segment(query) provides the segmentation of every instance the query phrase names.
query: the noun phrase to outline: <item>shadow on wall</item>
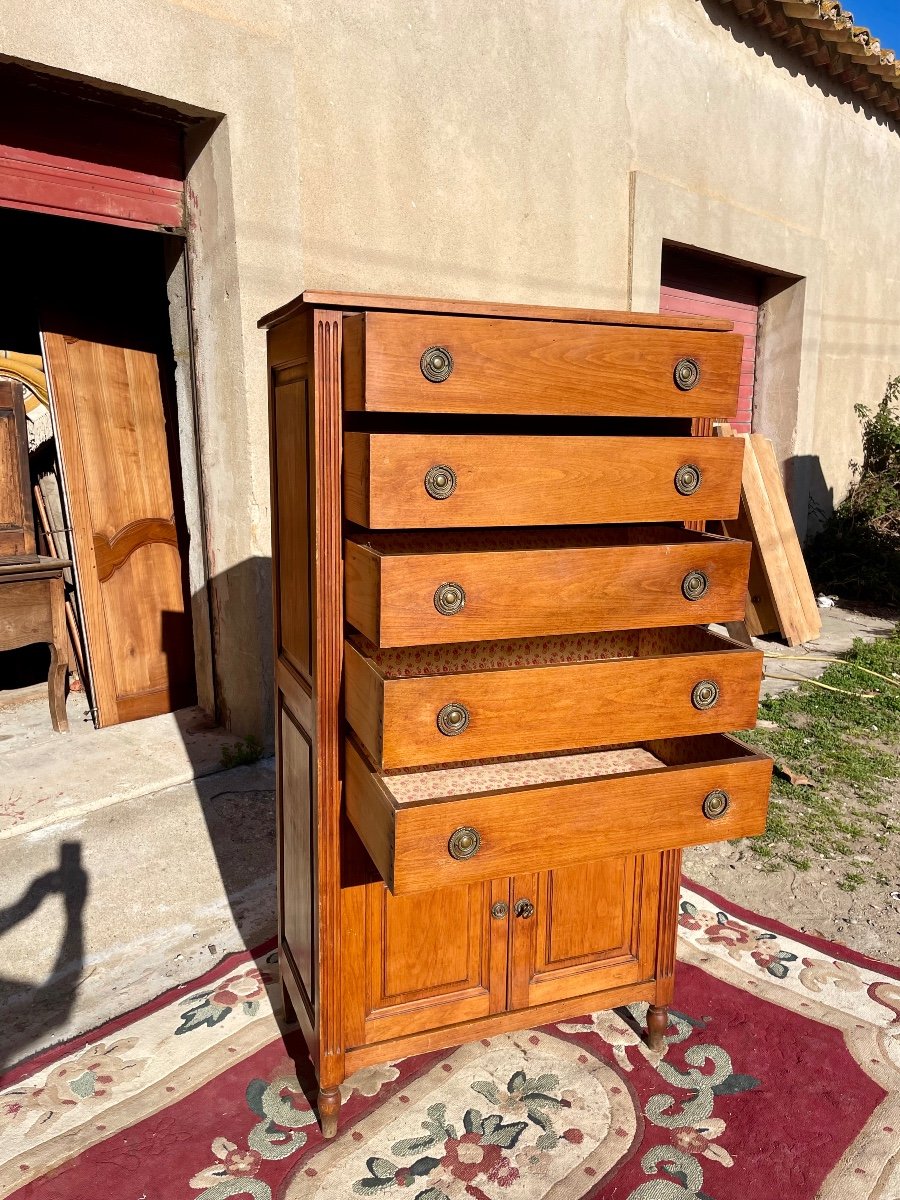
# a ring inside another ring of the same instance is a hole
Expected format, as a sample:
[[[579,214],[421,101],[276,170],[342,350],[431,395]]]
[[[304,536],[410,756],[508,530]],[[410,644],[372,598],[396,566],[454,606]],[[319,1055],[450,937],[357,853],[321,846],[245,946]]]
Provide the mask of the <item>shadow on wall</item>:
[[[805,539],[806,543],[820,530],[834,510],[834,492],[827,482],[818,455],[794,455],[785,464],[785,482],[788,495],[808,495],[808,521]]]
[[[43,1038],[46,1044],[51,1044],[53,1031],[64,1025],[73,1008],[77,989],[81,981],[84,963],[83,917],[89,890],[88,876],[81,864],[81,844],[77,842],[61,842],[58,868],[34,879],[19,900],[0,912],[0,948],[5,934],[38,911],[50,896],[57,895],[62,898],[65,916],[65,928],[53,967],[47,979],[39,984],[0,974],[0,1012],[2,1016],[2,1034],[0,1038],[0,1071],[15,1062],[22,1047],[33,1044],[36,1038]]]
[[[274,720],[272,644],[272,564],[270,556],[254,556],[212,576],[206,586],[205,594],[197,593],[192,600],[194,615],[207,605],[210,616],[213,660],[212,667],[216,705],[215,716],[219,724],[240,736],[253,736],[265,747],[272,747],[274,737]],[[259,636],[242,649],[247,668],[246,681],[252,692],[245,692],[243,705],[227,704],[222,698],[238,691],[233,678],[229,680],[230,687],[224,687],[223,671],[234,671],[233,665],[224,666],[217,649],[223,632],[245,612],[262,614],[259,619],[264,626]],[[260,652],[263,657],[263,668],[260,672]]]
[[[887,115],[875,111],[872,105],[863,103],[850,87],[840,83],[829,75],[826,70],[807,64],[793,51],[775,41],[765,28],[761,28],[744,19],[731,7],[725,8],[719,0],[700,0],[701,5],[713,25],[727,29],[737,42],[750,48],[760,57],[768,58],[776,68],[788,71],[794,78],[803,78],[809,85],[851,107],[871,121],[888,128],[893,128],[893,124]]]

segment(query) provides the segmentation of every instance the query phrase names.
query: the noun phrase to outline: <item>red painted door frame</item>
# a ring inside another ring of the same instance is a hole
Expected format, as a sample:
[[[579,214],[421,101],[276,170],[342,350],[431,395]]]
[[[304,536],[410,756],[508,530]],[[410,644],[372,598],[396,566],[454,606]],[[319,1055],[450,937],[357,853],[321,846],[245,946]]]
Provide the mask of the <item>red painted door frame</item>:
[[[184,228],[184,163],[182,126],[170,118],[124,103],[113,103],[103,93],[35,74],[18,67],[0,68],[0,207],[10,207],[145,229],[179,232]]]
[[[757,333],[762,277],[748,268],[703,253],[664,247],[659,311],[663,313],[705,316],[731,320],[735,331],[743,336],[744,342],[737,413],[731,424],[736,433],[750,433],[752,425],[757,343]]]

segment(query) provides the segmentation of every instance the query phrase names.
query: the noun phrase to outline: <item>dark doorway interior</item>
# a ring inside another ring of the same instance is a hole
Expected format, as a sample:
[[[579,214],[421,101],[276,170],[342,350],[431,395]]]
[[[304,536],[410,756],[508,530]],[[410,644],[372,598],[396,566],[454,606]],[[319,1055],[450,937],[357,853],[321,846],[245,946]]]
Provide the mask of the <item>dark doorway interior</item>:
[[[68,472],[82,468],[90,513],[79,517],[105,558],[97,560],[111,581],[105,628],[84,628],[92,617],[83,595],[77,596],[83,642],[112,647],[114,686],[124,692],[140,690],[128,658],[142,654],[140,629],[118,634],[144,602],[142,625],[148,626],[146,599],[136,594],[129,606],[128,586],[134,590],[154,574],[149,562],[140,568],[146,518],[128,521],[128,512],[141,509],[128,498],[145,486],[149,471],[167,470],[171,486],[170,513],[161,513],[173,526],[176,533],[162,533],[180,554],[181,613],[170,602],[158,615],[158,636],[164,641],[170,687],[164,703],[172,709],[193,703],[196,696],[187,570],[187,545],[175,403],[174,368],[168,310],[167,275],[175,256],[165,234],[0,208],[0,237],[4,246],[5,281],[0,293],[0,351],[37,356],[43,353],[41,333],[61,335],[56,343],[73,351],[66,381],[72,385],[79,435],[64,451],[70,458]],[[59,448],[48,420],[37,405],[37,419],[31,422],[29,457],[33,485],[59,479]],[[0,691],[47,680],[47,652],[44,646],[0,654]],[[48,519],[59,553],[72,557],[72,505],[51,501],[53,483],[44,488],[45,520],[37,513],[38,553],[50,553],[45,529]],[[147,389],[146,362],[152,363],[156,409],[143,403],[140,392]],[[140,703],[125,698],[117,721],[146,714]],[[157,423],[155,459],[144,459],[149,419]],[[82,544],[78,565],[81,572],[89,569]],[[144,364],[144,378],[133,377],[136,362]],[[79,580],[69,577],[70,600]],[[100,364],[89,374],[84,364]]]

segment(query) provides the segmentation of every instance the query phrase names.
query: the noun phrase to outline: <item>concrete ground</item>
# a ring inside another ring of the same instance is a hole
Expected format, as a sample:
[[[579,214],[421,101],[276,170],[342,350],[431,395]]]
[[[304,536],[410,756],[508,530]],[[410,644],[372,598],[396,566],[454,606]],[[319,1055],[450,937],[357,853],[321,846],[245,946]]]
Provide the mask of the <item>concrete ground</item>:
[[[872,615],[837,606],[820,610],[822,629],[820,637],[814,641],[792,649],[772,638],[754,638],[754,644],[765,653],[764,668],[765,677],[761,691],[761,698],[775,695],[798,686],[802,679],[817,678],[824,673],[828,664],[815,661],[819,656],[840,656],[850,650],[856,638],[871,642],[890,634],[900,616]],[[793,680],[784,676],[797,676]]]
[[[274,933],[274,772],[272,759],[208,776],[192,782],[97,807],[8,838],[2,850],[5,866],[0,882],[0,1061],[13,1062],[142,1004],[172,985],[194,979],[230,952],[260,944]]]
[[[52,732],[44,686],[5,694],[0,702],[0,856],[0,1067],[90,1028],[153,998],[167,987],[196,978],[229,952],[260,944],[274,933],[274,764],[271,760],[223,771],[221,753],[239,740],[214,724],[198,707],[95,731],[78,692],[68,696],[69,734]]]
[[[221,769],[222,751],[238,741],[197,707],[97,730],[91,722],[84,693],[70,693],[67,700],[68,733],[55,733],[51,727],[46,685],[0,693],[0,751],[3,767],[0,777],[0,839],[81,815],[90,810],[182,783]]]

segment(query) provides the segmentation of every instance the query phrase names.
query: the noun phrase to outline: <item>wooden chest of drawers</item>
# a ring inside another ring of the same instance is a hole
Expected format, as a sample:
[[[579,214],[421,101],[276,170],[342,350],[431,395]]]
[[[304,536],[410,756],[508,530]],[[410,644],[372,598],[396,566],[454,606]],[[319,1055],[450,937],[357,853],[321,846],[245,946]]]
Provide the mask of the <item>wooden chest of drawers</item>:
[[[279,937],[286,1010],[300,1022],[318,1070],[323,1133],[335,1134],[344,1076],[364,1065],[604,1007],[646,1000],[649,1044],[662,1051],[673,984],[681,847],[763,831],[772,763],[726,734],[755,724],[762,656],[705,627],[743,617],[750,546],[703,532],[703,521],[733,519],[739,504],[742,442],[710,437],[712,417],[728,418],[736,408],[741,343],[725,322],[308,292],[263,321],[269,345],[278,780]]]

